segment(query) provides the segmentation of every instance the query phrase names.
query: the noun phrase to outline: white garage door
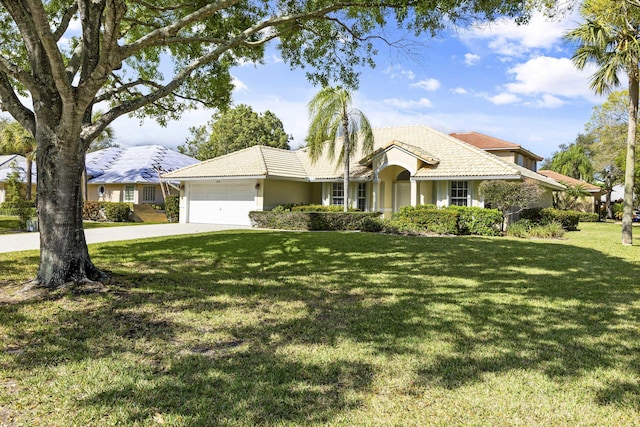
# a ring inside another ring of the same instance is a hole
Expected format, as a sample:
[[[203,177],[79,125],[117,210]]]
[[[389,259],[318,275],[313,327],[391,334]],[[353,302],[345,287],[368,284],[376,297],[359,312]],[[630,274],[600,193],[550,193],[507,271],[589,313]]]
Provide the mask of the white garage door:
[[[227,183],[193,184],[189,185],[189,215],[188,222],[197,223],[243,225],[250,225],[249,212],[256,209],[255,194],[256,196],[255,181],[236,181]]]

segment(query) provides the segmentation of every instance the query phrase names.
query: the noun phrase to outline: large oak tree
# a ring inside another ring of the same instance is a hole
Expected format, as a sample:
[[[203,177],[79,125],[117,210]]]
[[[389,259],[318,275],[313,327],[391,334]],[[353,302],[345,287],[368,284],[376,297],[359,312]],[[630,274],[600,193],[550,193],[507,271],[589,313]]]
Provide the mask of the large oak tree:
[[[101,279],[104,274],[91,262],[82,228],[81,179],[86,151],[94,139],[112,122],[123,115],[154,116],[162,123],[179,117],[180,113],[200,102],[210,107],[224,107],[229,103],[232,86],[229,69],[242,61],[261,62],[266,44],[273,42],[291,67],[305,67],[312,82],[324,84],[337,82],[355,87],[358,78],[354,67],[372,62],[377,42],[383,39],[385,25],[398,26],[416,33],[435,33],[445,25],[468,22],[472,19],[492,19],[501,15],[523,17],[532,2],[525,0],[388,0],[362,1],[298,0],[0,0],[0,106],[35,136],[37,143],[37,205],[40,223],[40,263],[35,283],[53,288],[67,282]],[[96,117],[93,112],[99,108],[105,113]]]

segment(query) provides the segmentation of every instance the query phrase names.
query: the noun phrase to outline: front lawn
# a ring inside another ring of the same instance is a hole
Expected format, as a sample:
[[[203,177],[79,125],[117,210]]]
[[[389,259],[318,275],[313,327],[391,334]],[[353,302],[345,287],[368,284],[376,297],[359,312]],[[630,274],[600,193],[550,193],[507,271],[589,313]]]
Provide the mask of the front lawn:
[[[22,300],[14,292],[16,285],[36,274],[37,252],[0,254],[0,338],[0,425],[169,425],[173,426],[302,425],[523,425],[640,425],[640,246],[622,248],[619,224],[580,224],[582,231],[567,233],[568,240],[552,241],[473,237],[407,237],[362,233],[245,231],[90,245],[94,262],[112,272],[105,292],[70,292]]]

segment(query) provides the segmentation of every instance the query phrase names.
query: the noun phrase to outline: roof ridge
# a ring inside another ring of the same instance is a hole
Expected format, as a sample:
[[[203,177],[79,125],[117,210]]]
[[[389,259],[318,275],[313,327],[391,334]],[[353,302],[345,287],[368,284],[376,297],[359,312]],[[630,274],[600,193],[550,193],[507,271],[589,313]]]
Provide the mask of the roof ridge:
[[[268,146],[260,145],[256,145],[258,146],[253,146],[250,148],[257,147],[259,154],[259,160],[262,168],[262,172],[266,175],[269,175],[269,171],[268,169],[266,160],[264,156],[263,148],[265,148]]]

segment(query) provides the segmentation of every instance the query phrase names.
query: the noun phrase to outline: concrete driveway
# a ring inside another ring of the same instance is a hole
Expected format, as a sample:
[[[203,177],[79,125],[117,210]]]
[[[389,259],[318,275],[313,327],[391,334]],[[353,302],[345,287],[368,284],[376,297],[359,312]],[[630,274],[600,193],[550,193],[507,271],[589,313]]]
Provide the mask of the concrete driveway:
[[[157,237],[190,234],[237,229],[248,229],[252,228],[248,226],[203,224],[202,224],[151,224],[145,225],[97,228],[85,230],[85,237],[88,244],[113,241],[132,240]],[[35,250],[39,249],[39,233],[28,233],[6,234],[0,235],[0,253],[28,250]]]

